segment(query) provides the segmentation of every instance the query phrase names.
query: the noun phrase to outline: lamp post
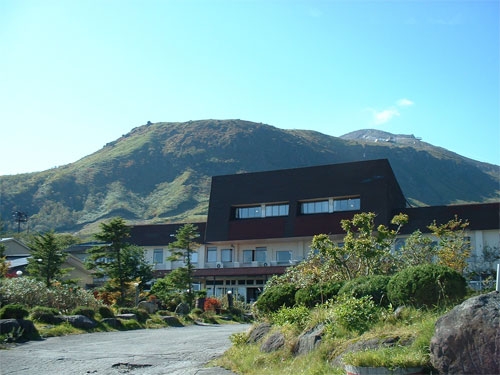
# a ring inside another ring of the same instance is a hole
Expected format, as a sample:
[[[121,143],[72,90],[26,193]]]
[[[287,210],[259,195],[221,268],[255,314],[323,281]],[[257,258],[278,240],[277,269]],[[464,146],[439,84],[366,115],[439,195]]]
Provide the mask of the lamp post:
[[[21,277],[23,275],[23,271],[20,270],[16,271],[16,273],[17,277]]]
[[[135,288],[135,306],[137,306],[139,302],[139,284],[140,283],[136,282],[133,284]]]

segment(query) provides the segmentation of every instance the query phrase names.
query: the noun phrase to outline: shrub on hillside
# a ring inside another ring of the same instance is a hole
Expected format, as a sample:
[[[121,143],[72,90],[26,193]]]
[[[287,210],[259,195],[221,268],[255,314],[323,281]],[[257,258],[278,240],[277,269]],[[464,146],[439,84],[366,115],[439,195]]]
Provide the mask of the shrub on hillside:
[[[281,326],[289,324],[290,325],[296,325],[300,330],[304,329],[307,324],[310,313],[310,309],[308,307],[301,305],[303,306],[290,307],[292,308],[284,307],[280,308],[279,310],[270,314],[270,319],[273,324]]]
[[[387,296],[387,286],[391,278],[389,276],[379,275],[373,275],[369,276],[365,276],[356,278],[345,283],[339,291],[339,294],[343,294],[359,298],[366,296],[370,296],[374,302],[380,306],[386,306],[389,304],[389,300]]]
[[[364,296],[360,298],[357,298],[344,294],[338,296],[336,300],[332,300],[328,303],[333,319],[333,324],[337,325],[346,330],[361,333],[366,331],[379,320],[379,307],[378,309],[370,296]]]
[[[330,282],[328,283],[314,284],[300,289],[296,291],[295,296],[295,303],[298,305],[303,305],[310,308],[325,302],[330,299],[336,296],[343,285],[343,282]]]
[[[259,297],[256,302],[256,306],[259,311],[265,314],[276,311],[282,307],[282,306],[291,307],[295,304],[295,298],[296,288],[293,284],[289,283],[282,284],[274,285],[265,289],[263,293]]]
[[[406,268],[393,276],[387,286],[388,296],[391,303],[395,305],[403,305],[407,304],[417,307],[429,307],[447,305],[461,300],[466,294],[466,279],[456,271],[445,266],[433,264],[425,264]]]
[[[19,304],[10,304],[3,306],[0,310],[0,319],[22,319],[28,316],[29,312],[23,305]]]
[[[95,310],[92,308],[91,308],[84,306],[79,306],[72,310],[71,314],[74,315],[81,315],[85,316],[90,319],[94,319],[95,315]]]
[[[128,308],[124,307],[119,309],[119,313],[122,314],[135,314],[139,323],[145,323],[150,316],[148,312],[146,310],[138,308]]]
[[[102,305],[104,306],[99,306],[98,311],[98,312],[102,319],[103,318],[114,318],[115,316],[114,312],[112,308],[106,305]]]
[[[30,314],[30,318],[35,321],[48,324],[54,324],[58,323],[57,319],[54,317],[60,314],[59,313],[56,309],[43,306],[36,306],[31,310]]]

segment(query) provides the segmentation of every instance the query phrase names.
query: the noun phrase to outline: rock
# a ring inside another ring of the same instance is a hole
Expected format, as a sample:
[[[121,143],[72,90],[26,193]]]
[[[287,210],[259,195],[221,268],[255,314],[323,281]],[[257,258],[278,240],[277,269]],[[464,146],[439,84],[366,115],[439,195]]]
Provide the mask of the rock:
[[[86,316],[82,315],[69,315],[67,316],[62,316],[64,320],[71,324],[73,327],[83,329],[91,329],[96,327],[97,323]]]
[[[431,358],[432,365],[442,374],[500,374],[500,293],[492,292],[471,298],[456,307],[448,313],[438,319],[435,326],[435,332],[430,344]]]
[[[183,327],[183,325],[179,320],[177,317],[171,316],[162,316],[161,319],[166,322],[168,326],[173,327]]]
[[[258,325],[253,327],[250,332],[249,337],[247,341],[249,343],[255,343],[261,340],[264,336],[268,334],[272,326],[268,323],[262,323]]]
[[[181,303],[176,307],[175,312],[176,314],[181,315],[188,315],[190,311],[189,305],[185,303]]]
[[[142,309],[149,313],[150,314],[154,314],[157,310],[158,312],[158,307],[156,303],[152,302],[145,301],[141,301],[138,305],[137,307]]]
[[[285,337],[283,333],[279,332],[275,332],[268,337],[261,346],[260,350],[265,353],[269,353],[280,349],[284,346],[285,342]]]
[[[10,336],[10,339],[14,341],[18,341],[21,339],[31,339],[38,336],[38,332],[35,327],[32,321],[28,320],[20,319],[0,319],[0,334]]]
[[[124,313],[122,314],[118,314],[117,313],[116,318],[126,320],[137,320],[137,318],[136,314],[130,313]]]
[[[306,354],[314,350],[321,342],[324,331],[324,324],[320,324],[301,334],[294,349],[294,354],[299,355]]]

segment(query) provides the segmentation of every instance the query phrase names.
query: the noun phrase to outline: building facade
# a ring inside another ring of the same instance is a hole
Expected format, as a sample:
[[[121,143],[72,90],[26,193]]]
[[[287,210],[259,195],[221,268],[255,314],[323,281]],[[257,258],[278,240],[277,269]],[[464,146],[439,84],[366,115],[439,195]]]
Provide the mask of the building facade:
[[[428,232],[427,226],[435,220],[442,225],[456,216],[471,223],[466,234],[470,237],[474,259],[479,259],[485,248],[498,250],[500,242],[500,229],[499,203],[414,208],[409,207],[388,161],[384,159],[252,173],[216,176],[212,180],[207,223],[197,223],[200,235],[199,246],[191,261],[195,266],[195,289],[206,289],[209,295],[223,295],[229,291],[248,302],[256,300],[268,279],[274,275],[281,274],[289,267],[307,258],[311,250],[310,245],[314,234],[329,234],[334,241],[342,242],[344,234],[340,224],[342,219],[352,219],[355,214],[363,212],[375,212],[377,225],[382,224],[388,226],[393,216],[400,213],[408,214],[410,222],[402,229],[401,242],[416,229]],[[170,270],[183,266],[182,262],[168,262],[168,244],[173,242],[175,233],[182,224],[132,226],[131,231],[131,242],[145,249],[148,261],[153,265],[157,276],[161,277]]]

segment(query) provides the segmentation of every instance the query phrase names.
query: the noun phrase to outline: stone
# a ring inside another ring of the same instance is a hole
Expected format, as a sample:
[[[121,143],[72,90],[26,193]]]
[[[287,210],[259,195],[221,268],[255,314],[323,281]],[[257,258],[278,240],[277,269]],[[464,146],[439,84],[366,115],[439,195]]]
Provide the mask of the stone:
[[[267,338],[262,344],[260,348],[261,352],[268,353],[279,350],[280,349],[284,346],[285,342],[285,337],[283,333],[279,332],[275,332],[267,337]]]
[[[463,374],[500,374],[500,295],[497,291],[470,298],[441,317],[436,322],[434,335],[431,340],[430,348],[431,354],[431,363],[440,374],[452,374],[456,375]]]
[[[116,318],[104,318],[100,322],[108,325],[111,327],[116,328],[121,328],[122,326],[122,324],[120,320]]]
[[[161,318],[168,326],[173,327],[183,327],[184,325],[180,322],[178,318],[174,316],[162,316]]]
[[[190,312],[190,308],[188,304],[184,303],[181,303],[176,307],[175,312],[176,314],[181,315],[188,315]]]
[[[271,329],[271,325],[268,323],[261,323],[256,326],[252,327],[251,331],[250,331],[248,340],[246,341],[249,343],[255,343],[261,340],[264,336],[268,334]]]
[[[144,310],[149,314],[153,314],[158,311],[158,306],[156,303],[152,302],[145,301],[141,301],[138,305],[137,307]]]
[[[14,341],[18,341],[22,339],[31,339],[39,335],[33,322],[29,320],[19,319],[0,319],[0,334],[10,336],[10,339]]]
[[[117,313],[116,318],[126,320],[137,320],[137,318],[136,314],[132,313],[124,313],[122,314],[118,314]]]
[[[96,327],[97,326],[96,322],[92,320],[86,316],[82,315],[69,315],[67,316],[63,316],[63,319],[72,325],[73,327],[83,329],[91,329]]]
[[[300,335],[296,344],[294,348],[294,355],[300,355],[309,353],[315,349],[320,343],[322,339],[324,332],[324,324],[320,324],[316,326],[305,332]]]

